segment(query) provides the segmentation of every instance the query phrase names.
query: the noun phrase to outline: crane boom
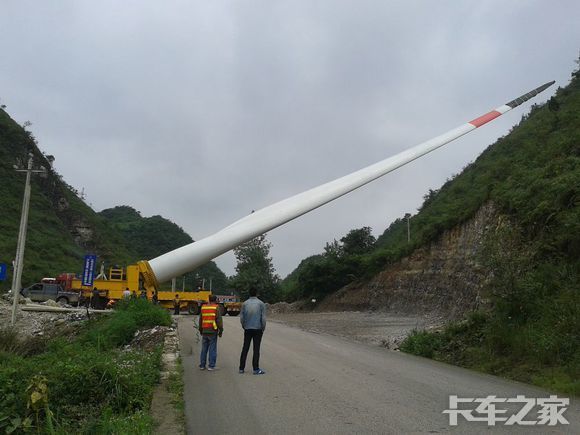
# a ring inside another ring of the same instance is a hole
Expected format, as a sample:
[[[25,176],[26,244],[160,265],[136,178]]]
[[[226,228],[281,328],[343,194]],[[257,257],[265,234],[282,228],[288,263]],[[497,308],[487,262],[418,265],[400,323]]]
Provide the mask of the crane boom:
[[[257,236],[269,231],[342,196],[470,132],[520,105],[555,83],[553,80],[487,113],[445,133],[379,162],[261,209],[235,222],[212,235],[174,250],[148,261],[139,262],[147,281],[151,280],[160,283],[193,270],[214,258]]]

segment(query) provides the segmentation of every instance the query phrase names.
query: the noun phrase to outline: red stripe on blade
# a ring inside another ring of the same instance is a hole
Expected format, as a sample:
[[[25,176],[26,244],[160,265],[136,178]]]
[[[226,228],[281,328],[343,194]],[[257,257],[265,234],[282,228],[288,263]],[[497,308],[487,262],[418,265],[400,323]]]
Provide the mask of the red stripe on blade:
[[[469,122],[469,123],[473,125],[477,128],[498,117],[502,114],[501,113],[494,110]]]

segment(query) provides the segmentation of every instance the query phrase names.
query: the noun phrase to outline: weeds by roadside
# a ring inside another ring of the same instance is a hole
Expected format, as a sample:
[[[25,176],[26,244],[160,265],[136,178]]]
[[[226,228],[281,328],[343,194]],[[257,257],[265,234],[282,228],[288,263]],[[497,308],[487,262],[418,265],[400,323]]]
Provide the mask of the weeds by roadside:
[[[48,339],[40,345],[36,340],[20,340],[15,333],[2,334],[0,341],[0,432],[13,433],[39,432],[46,433],[130,433],[143,434],[151,432],[153,422],[148,413],[152,390],[158,380],[161,361],[161,349],[148,353],[135,349],[120,349],[123,345],[128,344],[137,330],[158,325],[170,325],[170,316],[166,311],[145,301],[138,300],[120,305],[117,311],[110,316],[89,321],[73,342],[63,338]]]
[[[46,349],[48,341],[46,337],[36,336],[28,336],[21,338],[16,330],[10,327],[0,328],[0,353],[6,353],[24,356],[32,356],[44,352]]]
[[[185,427],[185,407],[184,396],[183,367],[181,358],[178,358],[177,363],[177,370],[170,374],[167,387],[172,396],[171,404],[173,405],[178,416],[178,421],[181,427]]]
[[[493,315],[476,312],[463,321],[450,324],[441,331],[431,332],[414,330],[401,345],[400,349],[405,352],[480,371],[532,384],[558,392],[580,396],[580,362],[579,358],[556,359],[560,356],[548,354],[552,349],[540,347],[541,341],[527,348],[523,345],[533,339],[540,340],[540,331],[523,330],[518,328],[500,328],[498,321]],[[543,333],[548,336],[550,331],[547,327]]]

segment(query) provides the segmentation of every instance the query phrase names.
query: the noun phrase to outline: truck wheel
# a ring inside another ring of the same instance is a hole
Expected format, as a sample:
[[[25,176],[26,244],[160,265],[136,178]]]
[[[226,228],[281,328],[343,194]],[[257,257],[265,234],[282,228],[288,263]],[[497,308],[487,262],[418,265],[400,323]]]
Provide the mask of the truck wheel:
[[[194,315],[198,315],[199,313],[199,306],[196,304],[191,304],[188,306],[188,310],[189,314]]]
[[[56,302],[61,305],[68,305],[69,303],[69,301],[67,297],[66,297],[63,296],[56,299]]]

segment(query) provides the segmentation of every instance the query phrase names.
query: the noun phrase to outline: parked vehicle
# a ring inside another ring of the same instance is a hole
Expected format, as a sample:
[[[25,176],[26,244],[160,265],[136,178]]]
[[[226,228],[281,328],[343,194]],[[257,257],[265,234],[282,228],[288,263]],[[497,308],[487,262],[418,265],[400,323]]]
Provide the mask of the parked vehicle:
[[[239,315],[241,308],[241,303],[239,300],[238,296],[232,295],[216,295],[217,302],[220,306],[221,314],[223,315],[227,314],[231,316],[235,316]]]
[[[161,290],[156,283],[148,284],[144,278],[145,267],[142,262],[122,268],[117,266],[109,268],[108,274],[102,271],[102,275],[94,279],[92,286],[83,285],[82,280],[73,273],[62,273],[55,279],[64,289],[82,295],[87,301],[97,292],[99,299],[98,305],[102,308],[111,306],[110,301],[117,301],[124,298],[124,292],[128,289],[131,295],[135,297],[146,297],[151,301],[156,297],[157,303],[164,308],[173,309],[175,297],[179,294],[180,309],[195,315],[199,314],[201,305],[208,302],[211,291],[200,289],[196,291],[179,291]]]
[[[77,296],[82,295],[87,301],[97,292],[99,296],[99,304],[102,308],[109,307],[117,301],[124,298],[124,293],[127,289],[135,297],[141,297],[146,296],[148,300],[152,300],[156,296],[157,303],[164,308],[172,309],[176,295],[179,295],[181,309],[195,315],[199,314],[201,305],[207,303],[212,292],[199,286],[196,291],[178,291],[160,290],[155,286],[147,288],[143,285],[141,264],[127,266],[126,268],[112,267],[105,274],[104,267],[98,278],[94,279],[92,286],[84,286],[80,278],[73,273],[63,273],[54,278],[45,278],[41,284],[48,285],[59,285],[64,294],[73,294]],[[239,315],[241,308],[241,303],[237,295],[216,295],[221,314],[233,316]]]
[[[21,290],[21,294],[25,297],[29,298],[33,301],[38,302],[44,302],[48,300],[53,300],[61,304],[77,305],[79,301],[79,293],[77,292],[65,291],[60,285],[53,282],[39,282],[41,283],[36,283],[28,287]]]

